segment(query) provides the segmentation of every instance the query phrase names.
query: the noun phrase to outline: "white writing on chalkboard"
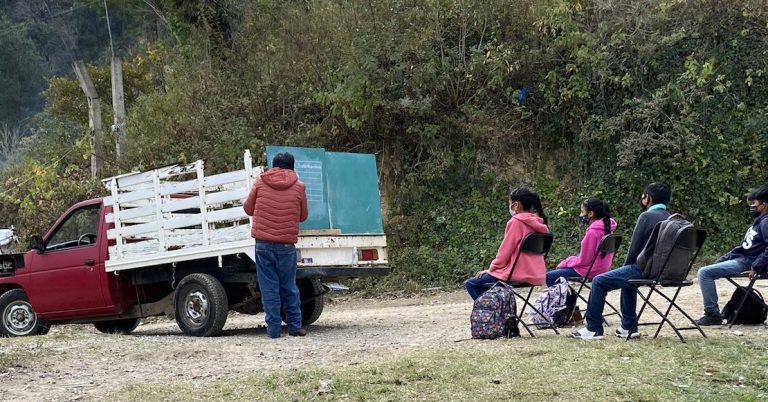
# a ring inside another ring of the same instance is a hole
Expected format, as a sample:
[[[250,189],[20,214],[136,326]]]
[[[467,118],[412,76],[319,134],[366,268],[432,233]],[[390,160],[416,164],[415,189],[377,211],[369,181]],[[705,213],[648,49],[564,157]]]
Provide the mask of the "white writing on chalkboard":
[[[318,161],[295,161],[295,170],[300,179],[306,186],[307,202],[323,202],[324,200],[323,167],[322,162]]]

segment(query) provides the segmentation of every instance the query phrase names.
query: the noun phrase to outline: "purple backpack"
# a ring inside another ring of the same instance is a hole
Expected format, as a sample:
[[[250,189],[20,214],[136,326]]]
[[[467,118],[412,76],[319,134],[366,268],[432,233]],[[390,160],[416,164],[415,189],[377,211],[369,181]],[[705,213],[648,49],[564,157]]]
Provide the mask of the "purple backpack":
[[[518,322],[516,314],[516,303],[514,294],[511,286],[503,282],[497,282],[488,290],[475,300],[470,318],[471,330],[472,338],[479,339],[495,339],[503,336],[510,337],[519,336]]]

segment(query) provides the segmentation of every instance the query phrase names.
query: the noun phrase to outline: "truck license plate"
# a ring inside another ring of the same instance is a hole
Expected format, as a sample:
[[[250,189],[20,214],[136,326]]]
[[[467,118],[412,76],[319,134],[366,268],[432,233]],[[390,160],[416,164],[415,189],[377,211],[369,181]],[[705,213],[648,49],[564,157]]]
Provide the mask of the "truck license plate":
[[[0,255],[0,277],[14,276],[17,267],[23,267],[23,254],[9,254],[7,255]]]

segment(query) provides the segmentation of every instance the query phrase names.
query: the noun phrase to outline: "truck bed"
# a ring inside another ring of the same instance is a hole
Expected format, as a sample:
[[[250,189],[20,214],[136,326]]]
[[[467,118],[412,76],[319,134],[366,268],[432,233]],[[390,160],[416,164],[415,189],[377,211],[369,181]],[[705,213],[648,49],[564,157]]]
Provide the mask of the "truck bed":
[[[102,202],[113,210],[105,218],[110,226],[107,235],[110,241],[109,258],[106,262],[106,271],[111,272],[199,259],[241,254],[254,260],[254,242],[250,235],[250,220],[241,206],[254,180],[264,169],[252,166],[250,152],[246,151],[244,157],[244,169],[205,177],[204,162],[200,160],[189,164],[176,164],[148,171],[113,177],[103,181],[112,194]],[[384,233],[363,233],[345,234],[336,229],[303,231],[297,244],[300,267],[374,267],[387,265],[386,240]]]

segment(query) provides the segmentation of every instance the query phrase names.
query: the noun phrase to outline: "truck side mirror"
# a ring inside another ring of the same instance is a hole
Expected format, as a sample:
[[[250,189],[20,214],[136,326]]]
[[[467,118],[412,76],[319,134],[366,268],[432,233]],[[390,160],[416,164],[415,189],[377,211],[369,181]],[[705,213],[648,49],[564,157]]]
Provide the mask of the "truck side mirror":
[[[38,251],[41,255],[44,251],[44,247],[43,240],[42,236],[38,235],[31,235],[29,238],[29,245],[30,249],[33,249]]]

